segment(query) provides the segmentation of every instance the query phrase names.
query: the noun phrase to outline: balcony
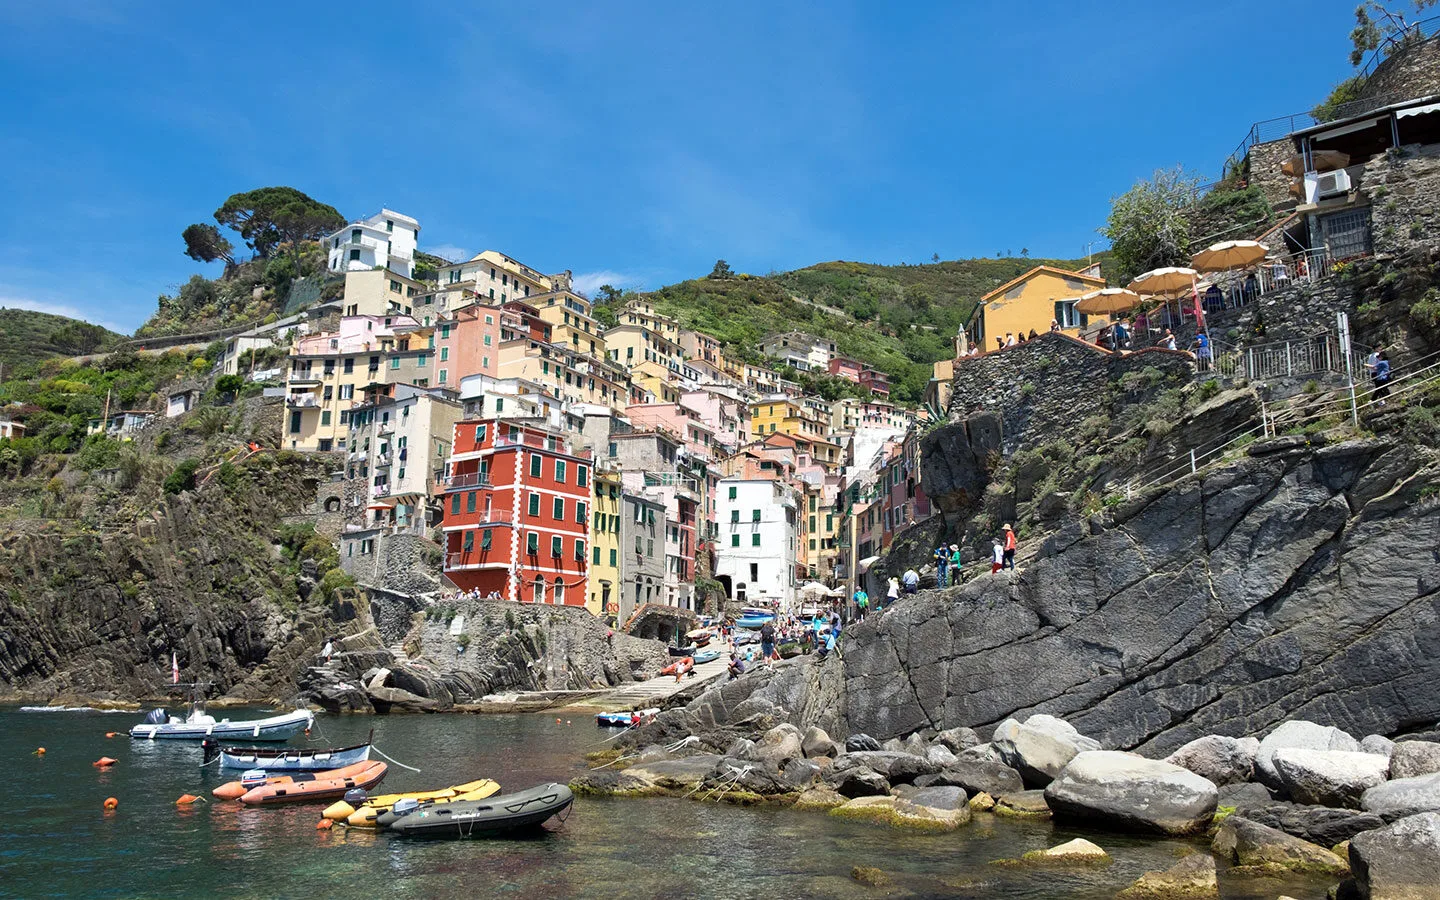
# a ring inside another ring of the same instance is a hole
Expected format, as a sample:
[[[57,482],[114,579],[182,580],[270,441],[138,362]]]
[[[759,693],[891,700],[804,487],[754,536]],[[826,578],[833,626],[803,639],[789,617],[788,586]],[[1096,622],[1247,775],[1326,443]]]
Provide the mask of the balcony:
[[[443,479],[444,486],[448,489],[479,487],[491,487],[491,482],[488,473],[465,473],[451,476]]]
[[[375,468],[386,468],[391,466],[392,462],[390,454],[380,454],[375,457],[374,464]]]
[[[471,516],[477,516],[477,521],[457,525],[452,523],[444,526],[444,530],[449,531],[472,529],[477,527],[500,526],[507,526],[514,523],[514,515],[512,511],[507,509],[483,511],[478,513],[472,512],[463,512],[449,517],[454,518],[467,518]]]
[[[504,568],[508,567],[508,562],[499,559],[483,560],[481,555],[490,552],[477,549],[469,553],[459,552],[447,553],[445,559],[445,570],[495,568]]]
[[[286,403],[287,407],[294,409],[317,409],[320,405],[318,398],[313,395],[307,394],[292,394],[287,396]]]

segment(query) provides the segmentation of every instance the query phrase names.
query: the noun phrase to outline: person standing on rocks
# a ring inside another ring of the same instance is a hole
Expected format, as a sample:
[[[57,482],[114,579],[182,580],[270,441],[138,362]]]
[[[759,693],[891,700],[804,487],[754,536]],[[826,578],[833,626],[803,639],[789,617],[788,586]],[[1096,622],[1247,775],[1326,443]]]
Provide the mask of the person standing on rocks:
[[[857,610],[857,617],[859,621],[863,621],[867,612],[869,600],[867,592],[862,588],[857,588],[854,597]]]
[[[949,558],[953,584],[958,586],[961,582],[961,551],[957,544],[952,543],[949,548]]]
[[[902,577],[904,588],[906,594],[915,594],[918,590],[918,585],[919,577],[917,572],[912,568],[906,570]]]
[[[993,539],[992,556],[992,575],[997,573],[1002,569],[1004,558],[1004,552],[1001,540],[998,538]]]
[[[1017,546],[1017,538],[1010,524],[1006,523],[1003,527],[1004,537],[1004,544],[1003,559],[1004,567],[1013,570],[1015,567],[1014,559]]]
[[[776,645],[775,641],[776,633],[772,621],[768,621],[761,627],[761,650],[762,662],[769,668],[774,668],[772,659],[775,655]]]
[[[950,554],[946,546],[942,544],[934,551],[933,555],[936,563],[937,581],[937,586],[943,588],[947,586],[948,582],[948,571]]]
[[[892,606],[898,601],[900,594],[900,584],[898,579],[891,577],[888,581],[888,585],[886,602],[886,606]]]

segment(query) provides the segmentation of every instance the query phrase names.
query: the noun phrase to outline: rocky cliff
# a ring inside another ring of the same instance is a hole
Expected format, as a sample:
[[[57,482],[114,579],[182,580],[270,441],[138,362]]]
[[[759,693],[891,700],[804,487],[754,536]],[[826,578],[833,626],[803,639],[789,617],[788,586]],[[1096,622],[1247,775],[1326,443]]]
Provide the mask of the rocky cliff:
[[[278,539],[285,516],[298,510],[323,475],[323,464],[312,457],[267,453],[251,458],[193,490],[146,495],[151,504],[127,524],[98,530],[78,521],[53,520],[36,529],[15,528],[0,536],[0,696],[40,699],[73,696],[120,700],[165,696],[174,652],[184,681],[212,681],[215,693],[255,699],[293,699],[296,677],[328,635],[344,630],[356,611],[346,600],[327,601],[316,584],[321,574],[313,562],[287,558]]]

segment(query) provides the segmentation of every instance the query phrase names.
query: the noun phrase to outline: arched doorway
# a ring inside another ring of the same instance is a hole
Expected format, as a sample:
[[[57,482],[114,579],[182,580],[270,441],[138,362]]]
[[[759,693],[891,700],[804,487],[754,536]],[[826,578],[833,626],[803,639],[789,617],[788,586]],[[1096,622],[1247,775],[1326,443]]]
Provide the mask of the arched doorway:
[[[546,584],[543,577],[537,575],[533,585],[533,602],[539,604],[545,603]]]
[[[564,605],[565,587],[564,582],[561,576],[556,576],[554,581],[553,602],[556,605]]]

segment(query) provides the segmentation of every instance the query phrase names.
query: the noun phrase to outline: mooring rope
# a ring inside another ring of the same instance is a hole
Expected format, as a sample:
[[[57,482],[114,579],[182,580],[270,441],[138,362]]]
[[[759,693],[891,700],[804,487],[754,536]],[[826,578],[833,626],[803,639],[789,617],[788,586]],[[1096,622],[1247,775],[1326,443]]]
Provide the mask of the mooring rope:
[[[374,752],[398,766],[417,773],[419,773],[423,770],[402,763],[386,754],[372,743],[371,748]]]

